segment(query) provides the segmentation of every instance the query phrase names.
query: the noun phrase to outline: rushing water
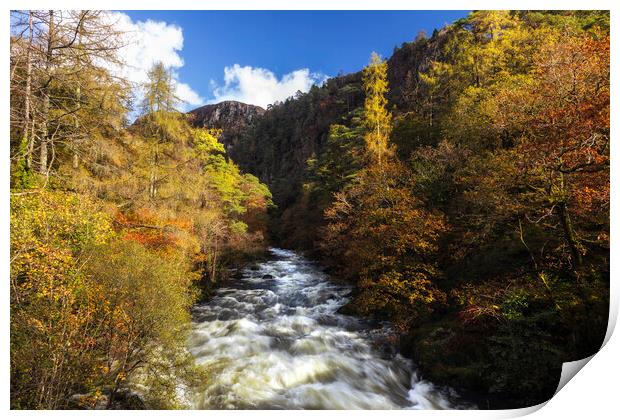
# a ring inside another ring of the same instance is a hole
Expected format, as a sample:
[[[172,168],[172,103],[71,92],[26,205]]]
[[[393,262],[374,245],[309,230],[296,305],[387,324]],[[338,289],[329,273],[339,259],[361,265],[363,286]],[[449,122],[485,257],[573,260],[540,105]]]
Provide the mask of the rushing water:
[[[243,278],[220,290],[209,302],[196,307],[194,330],[189,347],[199,363],[209,368],[210,380],[204,387],[187,395],[193,408],[227,409],[232,408],[281,409],[382,409],[401,408],[438,409],[455,408],[447,391],[438,389],[428,382],[419,380],[411,361],[395,353],[386,352],[377,345],[377,337],[385,336],[387,327],[373,326],[354,317],[338,314],[337,309],[346,303],[350,288],[330,282],[318,268],[291,251],[271,249],[274,258],[252,270],[245,270]]]

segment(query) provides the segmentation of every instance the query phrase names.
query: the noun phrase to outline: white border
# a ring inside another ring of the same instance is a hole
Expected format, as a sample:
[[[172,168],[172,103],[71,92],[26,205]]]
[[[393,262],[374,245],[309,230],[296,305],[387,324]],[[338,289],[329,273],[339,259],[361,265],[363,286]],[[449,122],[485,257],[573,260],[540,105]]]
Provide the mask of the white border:
[[[213,1],[185,0],[151,0],[147,1],[129,0],[64,0],[26,0],[22,1],[4,0],[1,6],[4,15],[0,19],[0,33],[3,41],[5,61],[0,68],[0,79],[5,87],[2,91],[2,138],[0,176],[0,187],[2,202],[0,209],[0,233],[5,241],[0,248],[2,255],[0,277],[5,279],[0,320],[2,350],[0,365],[0,406],[4,412],[9,410],[9,296],[9,252],[8,248],[9,224],[8,188],[9,184],[8,116],[9,68],[8,63],[9,9],[82,9],[169,10],[276,10],[280,9],[301,10],[327,10],[380,9],[405,10],[541,9],[595,9],[612,10],[612,68],[618,72],[617,52],[618,40],[617,31],[619,2],[594,0],[586,1],[569,0],[559,1],[538,0],[506,1],[463,1],[437,0],[431,1],[377,0],[264,0],[260,1],[240,0]],[[617,318],[619,300],[616,262],[618,255],[617,246],[611,246],[612,307],[606,345],[559,393],[546,404],[536,407],[517,410],[482,411],[398,411],[390,412],[358,411],[350,414],[363,419],[370,419],[378,415],[404,419],[413,416],[417,418],[511,418],[535,412],[531,417],[538,419],[569,418],[582,419],[586,416],[598,419],[617,418],[619,401],[616,380],[620,375],[618,356],[620,352],[620,340],[611,334]],[[129,417],[145,415],[155,418],[175,418],[192,419],[217,418],[288,419],[292,416],[299,419],[330,416],[341,417],[349,414],[330,411],[216,411],[185,411],[171,412],[151,411],[147,413],[118,412],[32,411],[9,411],[9,415],[14,418],[39,417],[61,417],[72,420],[86,416],[94,418]],[[620,156],[616,142],[618,132],[614,110],[618,109],[618,96],[617,79],[612,70],[612,135],[612,156]],[[616,193],[612,193],[612,212],[611,239],[613,245],[618,232],[617,214],[618,202]],[[618,183],[618,165],[611,165],[612,187]]]
[[[136,10],[464,10],[485,9],[489,10],[518,9],[562,10],[594,9],[607,10],[613,9],[613,2],[608,0],[564,0],[560,2],[547,0],[523,0],[519,1],[511,0],[465,0],[461,1],[449,0],[435,0],[431,2],[420,0],[301,0],[294,1],[286,0],[228,0],[224,2],[217,0],[176,0],[172,2],[165,0],[63,0],[4,0],[3,5],[7,10],[21,8],[26,9],[47,8],[82,9],[86,8]]]

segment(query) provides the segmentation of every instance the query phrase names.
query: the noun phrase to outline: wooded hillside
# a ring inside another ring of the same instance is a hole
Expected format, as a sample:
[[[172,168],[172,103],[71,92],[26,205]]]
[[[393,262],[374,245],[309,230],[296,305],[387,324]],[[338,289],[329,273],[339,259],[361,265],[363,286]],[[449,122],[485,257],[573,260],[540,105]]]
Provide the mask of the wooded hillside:
[[[183,406],[176,388],[202,382],[204,375],[186,349],[191,305],[228,276],[228,267],[264,253],[266,210],[271,204],[271,193],[255,176],[241,172],[227,156],[218,138],[222,130],[192,127],[188,116],[178,111],[170,71],[160,63],[153,66],[145,86],[131,86],[108,69],[117,63],[122,34],[114,32],[104,11],[14,12],[11,47],[11,403],[14,408],[125,407],[140,408],[145,402],[150,409]],[[142,90],[141,115],[133,125],[127,122],[133,88]],[[136,399],[127,384],[141,388],[143,396]]]
[[[270,186],[278,207],[272,214],[271,236],[283,246],[306,249],[329,265],[336,277],[358,282],[357,296],[344,311],[395,321],[402,345],[432,380],[479,391],[489,405],[511,406],[537,403],[553,395],[562,362],[582,358],[598,350],[607,326],[609,271],[609,14],[605,12],[477,11],[427,37],[423,34],[398,48],[384,63],[374,57],[365,72],[338,77],[269,109],[235,150],[235,160]]]

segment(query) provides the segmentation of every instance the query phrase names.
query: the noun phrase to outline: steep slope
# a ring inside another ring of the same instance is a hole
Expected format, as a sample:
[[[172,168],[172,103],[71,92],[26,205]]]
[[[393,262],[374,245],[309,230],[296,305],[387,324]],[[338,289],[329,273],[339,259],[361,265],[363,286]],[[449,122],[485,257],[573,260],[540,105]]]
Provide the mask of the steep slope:
[[[313,250],[318,227],[322,225],[322,211],[314,209],[297,211],[294,207],[304,206],[302,190],[309,177],[308,161],[320,158],[325,149],[331,124],[350,126],[356,112],[364,103],[361,72],[333,77],[320,86],[313,86],[309,92],[295,96],[274,105],[241,132],[234,149],[229,150],[230,157],[246,171],[254,174],[270,186],[277,208],[273,213],[271,230],[272,240],[283,246]],[[394,141],[405,158],[417,145],[409,139],[415,138],[418,144],[437,144],[438,133],[427,126],[433,122],[425,115],[427,111],[428,86],[419,81],[419,73],[427,69],[430,62],[436,59],[446,38],[445,31],[439,31],[431,38],[419,37],[415,42],[405,43],[388,59],[389,99],[391,110],[396,117]],[[401,137],[408,140],[403,144],[399,144]],[[301,226],[298,233],[290,234]]]
[[[310,91],[274,104],[266,110],[256,106],[234,101],[227,101],[200,107],[189,112],[195,127],[221,128],[223,132],[221,139],[229,155],[244,171],[252,173],[268,184],[273,194],[277,209],[273,220],[279,220],[281,215],[299,199],[301,189],[308,175],[308,160],[320,157],[327,139],[331,124],[350,124],[351,113],[363,105],[362,77],[361,72],[337,76],[328,80],[321,86],[313,86]],[[419,37],[416,41],[402,44],[388,60],[388,75],[390,86],[389,101],[396,115],[407,113],[421,114],[426,96],[426,86],[420,83],[419,73],[427,69],[430,61],[436,59],[446,38],[444,29],[434,34],[432,38]],[[286,246],[307,248],[312,246],[311,240],[304,239],[300,242],[284,242]],[[286,235],[275,225],[272,233],[276,241]],[[424,144],[434,144],[436,139],[421,139]],[[400,147],[404,152],[412,146],[408,144]],[[399,124],[404,121],[396,120],[396,132],[399,132]],[[423,130],[426,136],[433,130]],[[419,125],[422,132],[426,123]],[[407,130],[407,124],[401,124],[403,129]]]
[[[258,106],[243,103],[236,101],[224,101],[219,103],[206,105],[195,109],[188,113],[191,118],[191,122],[194,127],[199,127],[218,128],[223,130],[222,135],[220,139],[229,153],[239,141],[240,135],[250,124],[265,113],[264,109]]]

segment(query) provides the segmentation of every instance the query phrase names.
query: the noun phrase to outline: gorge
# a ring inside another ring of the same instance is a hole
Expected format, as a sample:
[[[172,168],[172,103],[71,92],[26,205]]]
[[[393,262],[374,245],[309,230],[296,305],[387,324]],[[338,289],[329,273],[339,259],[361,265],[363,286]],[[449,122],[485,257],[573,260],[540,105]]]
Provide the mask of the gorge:
[[[351,287],[331,282],[316,266],[293,252],[280,249],[270,249],[271,257],[254,267],[243,270],[243,278],[226,283],[211,300],[194,307],[194,330],[189,346],[198,363],[208,370],[212,379],[206,388],[201,387],[188,393],[191,407],[199,409],[389,409],[401,408],[422,409],[469,408],[449,389],[439,389],[420,379],[411,361],[396,353],[389,343],[390,329],[388,325],[339,314],[338,310],[346,301]]]
[[[476,11],[428,35],[420,33],[384,59],[374,52],[360,72],[338,75],[265,107],[230,100],[180,112],[174,70],[156,61],[145,75],[139,104],[132,103],[133,84],[111,73],[104,59],[117,64],[115,37],[102,11],[12,11],[11,62],[11,237],[11,408],[23,409],[104,408],[159,408],[241,409],[412,408],[419,409],[520,408],[545,402],[555,392],[563,362],[588,357],[600,348],[608,324],[610,270],[610,64],[609,11],[503,11]],[[74,43],[85,22],[91,32],[78,46]]]

